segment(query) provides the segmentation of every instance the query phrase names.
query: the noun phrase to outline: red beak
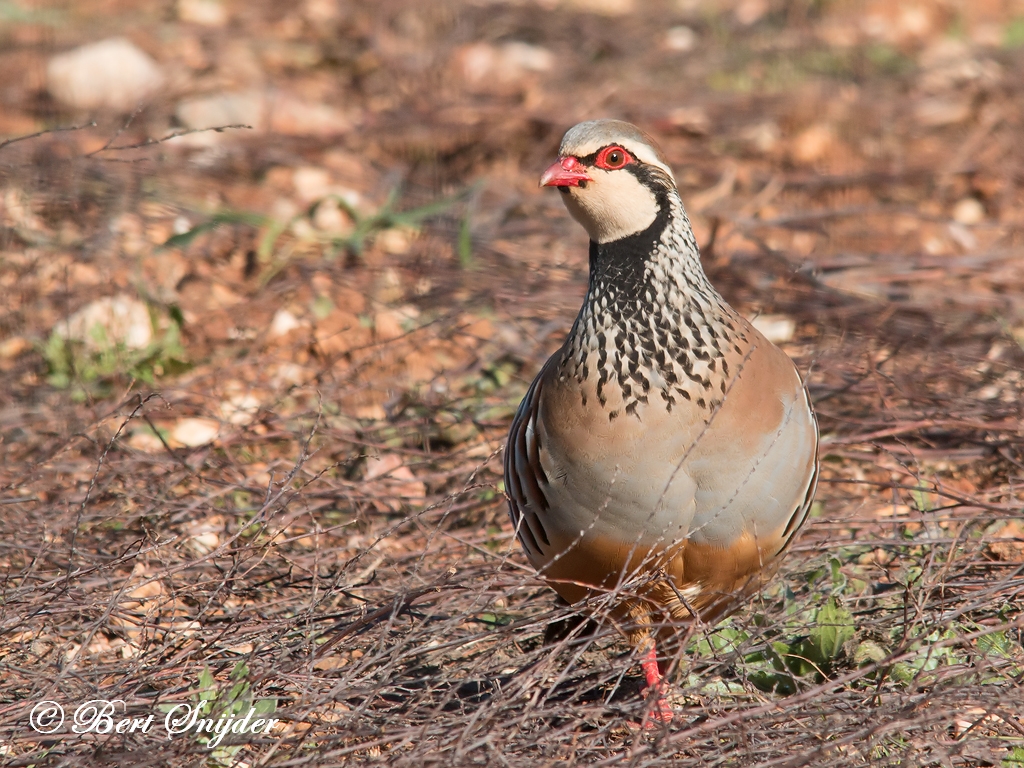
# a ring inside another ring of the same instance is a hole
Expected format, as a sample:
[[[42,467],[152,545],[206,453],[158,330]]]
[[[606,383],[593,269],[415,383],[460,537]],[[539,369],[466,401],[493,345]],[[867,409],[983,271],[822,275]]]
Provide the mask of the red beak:
[[[579,186],[580,182],[593,180],[586,173],[583,166],[577,158],[570,156],[558,160],[548,167],[541,177],[540,186],[564,187]]]

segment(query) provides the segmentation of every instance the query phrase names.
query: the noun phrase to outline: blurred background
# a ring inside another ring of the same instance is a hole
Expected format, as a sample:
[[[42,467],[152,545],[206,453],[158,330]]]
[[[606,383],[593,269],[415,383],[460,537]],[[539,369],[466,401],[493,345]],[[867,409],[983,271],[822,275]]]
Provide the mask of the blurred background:
[[[608,115],[634,121],[659,138],[674,166],[707,261],[748,315],[803,311],[794,322],[814,316],[808,293],[875,298],[884,311],[910,307],[943,320],[996,311],[1011,329],[1020,326],[1021,129],[1024,5],[1013,0],[915,2],[546,0],[535,2],[357,2],[309,0],[293,5],[198,0],[158,3],[0,2],[0,134],[8,140],[44,129],[88,126],[10,144],[1,149],[3,279],[11,293],[0,326],[7,337],[0,362],[21,387],[71,370],[76,362],[50,350],[45,371],[27,351],[66,318],[78,318],[62,335],[83,339],[96,316],[120,313],[121,335],[147,310],[162,327],[174,324],[192,366],[228,349],[287,346],[292,336],[330,336],[328,355],[455,308],[503,315],[507,347],[534,361],[546,322],[569,323],[585,283],[585,237],[535,184],[566,128],[583,119]],[[382,417],[387,396],[370,385],[353,406]],[[449,366],[424,361],[407,379],[422,383]],[[139,327],[129,348],[153,342],[152,329]]]
[[[123,696],[145,714],[156,700],[185,700],[211,685],[244,680],[286,713],[277,760],[360,759],[472,761],[613,760],[633,737],[622,725],[643,702],[619,689],[627,649],[606,632],[570,658],[541,643],[546,623],[565,616],[514,546],[502,499],[501,450],[510,419],[530,380],[570,327],[587,286],[587,241],[554,192],[536,187],[568,126],[597,116],[629,119],[656,137],[674,168],[711,279],[727,299],[789,353],[807,376],[823,432],[823,471],[812,523],[758,609],[690,650],[696,671],[679,684],[711,714],[664,753],[634,752],[635,764],[698,762],[714,750],[747,749],[743,764],[831,764],[835,738],[853,759],[894,761],[926,753],[940,765],[1009,765],[1022,726],[998,703],[1022,696],[1024,285],[1024,0],[300,0],[168,0],[164,2],[0,0],[0,562],[4,566],[1,661],[16,671],[0,682],[3,702]],[[38,763],[42,751],[15,705],[0,714],[9,759]],[[844,673],[849,684],[766,711],[755,739],[736,713]],[[806,646],[822,604],[845,607],[830,649]],[[142,735],[104,743],[148,765],[166,757]],[[335,654],[313,660],[310,650],[347,625]],[[172,742],[179,761],[207,760],[201,744]],[[911,693],[933,706],[898,715]],[[814,659],[813,669],[780,660],[789,653]],[[907,669],[878,678],[881,659]],[[790,650],[758,655],[768,639]]]

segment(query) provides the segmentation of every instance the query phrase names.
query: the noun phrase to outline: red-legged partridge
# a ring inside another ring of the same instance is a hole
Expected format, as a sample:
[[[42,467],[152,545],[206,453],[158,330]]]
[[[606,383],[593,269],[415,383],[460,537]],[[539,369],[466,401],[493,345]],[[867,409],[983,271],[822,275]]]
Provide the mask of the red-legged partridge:
[[[655,718],[671,719],[671,711],[661,696],[662,680],[655,643],[670,644],[682,625],[696,617],[707,622],[724,615],[764,582],[806,517],[816,485],[818,431],[807,393],[792,361],[725,302],[708,281],[672,172],[654,141],[635,126],[614,119],[579,123],[565,134],[557,161],[544,172],[540,184],[557,188],[570,213],[590,235],[590,279],[584,303],[564,345],[549,359],[533,382],[514,419],[505,456],[505,481],[513,524],[529,560],[562,598],[572,603],[605,594],[633,643],[641,649],[648,689],[656,692]]]

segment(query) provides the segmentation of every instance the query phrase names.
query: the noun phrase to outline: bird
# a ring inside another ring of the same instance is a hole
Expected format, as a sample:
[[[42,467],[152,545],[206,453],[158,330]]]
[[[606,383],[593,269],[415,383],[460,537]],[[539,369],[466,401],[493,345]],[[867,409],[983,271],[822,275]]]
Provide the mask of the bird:
[[[585,607],[605,599],[609,615],[640,654],[645,698],[655,695],[644,722],[671,722],[674,713],[665,696],[670,671],[682,629],[695,622],[712,622],[734,611],[766,582],[808,515],[818,480],[818,427],[807,389],[793,361],[728,304],[709,282],[672,170],[654,138],[628,122],[604,118],[580,123],[565,132],[556,160],[541,175],[540,186],[557,188],[569,213],[589,234],[589,282],[582,306],[562,346],[544,363],[514,415],[504,455],[505,494],[514,531],[530,563],[563,600]]]

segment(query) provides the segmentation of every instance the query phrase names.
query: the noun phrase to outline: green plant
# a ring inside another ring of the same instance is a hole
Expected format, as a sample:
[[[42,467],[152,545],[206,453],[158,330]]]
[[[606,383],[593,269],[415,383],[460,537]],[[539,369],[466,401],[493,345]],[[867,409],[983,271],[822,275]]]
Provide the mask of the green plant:
[[[1024,768],[1024,747],[1018,746],[1014,746],[1008,753],[1002,762],[1002,768]]]
[[[469,268],[472,264],[472,242],[470,222],[468,214],[461,222],[459,230],[457,251],[460,264],[463,268]]]
[[[877,43],[867,47],[864,52],[866,60],[873,71],[882,74],[896,76],[904,74],[913,68],[913,61],[904,55],[897,49],[883,43]]]
[[[813,676],[821,680],[831,672],[836,662],[845,652],[846,646],[855,637],[855,627],[852,614],[841,605],[837,597],[832,596],[817,610],[808,636],[790,641],[775,641],[768,644],[763,652],[751,655],[748,660],[755,663],[765,661],[770,662],[770,668],[755,669],[749,676],[752,683],[762,690],[789,693],[796,692],[795,677]]]
[[[934,630],[925,635],[920,634],[925,631],[919,627],[910,635],[920,635],[910,643],[908,650],[915,655],[908,660],[894,663],[888,673],[900,683],[908,684],[915,681],[920,684],[934,677],[930,674],[942,667],[966,664],[968,660],[966,654],[960,652],[952,641],[956,640],[963,628],[955,624],[952,628],[944,630]],[[894,630],[893,635],[899,630]]]
[[[276,711],[277,703],[275,698],[253,699],[251,684],[248,680],[249,670],[245,662],[239,662],[231,671],[227,685],[220,686],[209,669],[205,667],[198,677],[197,684],[191,696],[191,722],[195,724],[195,740],[211,750],[209,765],[218,766],[235,765],[235,755],[244,748],[244,744],[224,744],[224,738],[229,729],[217,733],[203,726],[208,722],[226,723],[233,722],[252,722],[252,718],[263,719]],[[177,714],[178,705],[164,704],[158,707],[165,712]]]
[[[131,349],[121,342],[111,339],[102,325],[96,324],[89,331],[90,343],[68,339],[57,328],[52,332],[40,351],[47,365],[47,383],[59,389],[72,389],[74,398],[81,399],[87,395],[104,396],[109,393],[112,383],[117,379],[127,378],[153,384],[158,377],[182,372],[190,367],[185,350],[181,343],[181,312],[173,306],[169,311],[165,329],[142,349]]]
[[[1024,16],[1016,16],[1007,25],[1004,31],[1003,42],[1005,48],[1017,48],[1024,47]]]
[[[757,689],[788,695],[797,691],[799,677],[811,677],[819,681],[830,675],[842,657],[854,657],[858,651],[850,650],[856,633],[853,614],[842,605],[842,595],[849,583],[837,558],[831,557],[825,565],[808,574],[808,584],[815,585],[827,578],[824,587],[830,593],[817,608],[808,608],[808,600],[797,601],[788,589],[785,596],[787,617],[782,626],[770,625],[764,617],[755,617],[755,622],[766,628],[768,639],[759,650],[751,651],[752,634],[725,623],[706,635],[694,641],[688,653],[697,658],[734,653],[742,655],[736,667]]]
[[[922,488],[912,488],[911,493],[915,509],[921,512],[931,512],[935,507],[931,493]]]
[[[343,234],[320,232],[309,227],[302,230],[299,240],[317,242],[327,246],[329,257],[344,252],[359,256],[378,233],[391,229],[418,229],[426,220],[446,212],[457,203],[471,195],[478,187],[472,186],[454,195],[408,210],[400,210],[398,206],[402,188],[394,187],[381,207],[370,213],[362,213],[343,197],[331,194],[313,201],[305,210],[290,218],[281,219],[266,215],[243,211],[222,210],[184,232],[168,238],[162,245],[166,248],[184,248],[200,235],[227,224],[246,224],[262,231],[256,250],[258,259],[269,266],[261,277],[261,282],[265,284],[288,260],[290,250],[279,253],[279,243],[283,235],[294,227],[296,223],[314,218],[319,207],[330,201],[336,204],[353,222],[351,230]],[[459,260],[464,267],[471,263],[471,242],[468,215],[461,222],[457,245]]]
[[[44,25],[54,27],[61,26],[66,20],[65,14],[54,10],[43,10],[32,8],[26,4],[13,2],[5,0],[0,3],[0,22],[8,24],[19,23],[28,23]]]

